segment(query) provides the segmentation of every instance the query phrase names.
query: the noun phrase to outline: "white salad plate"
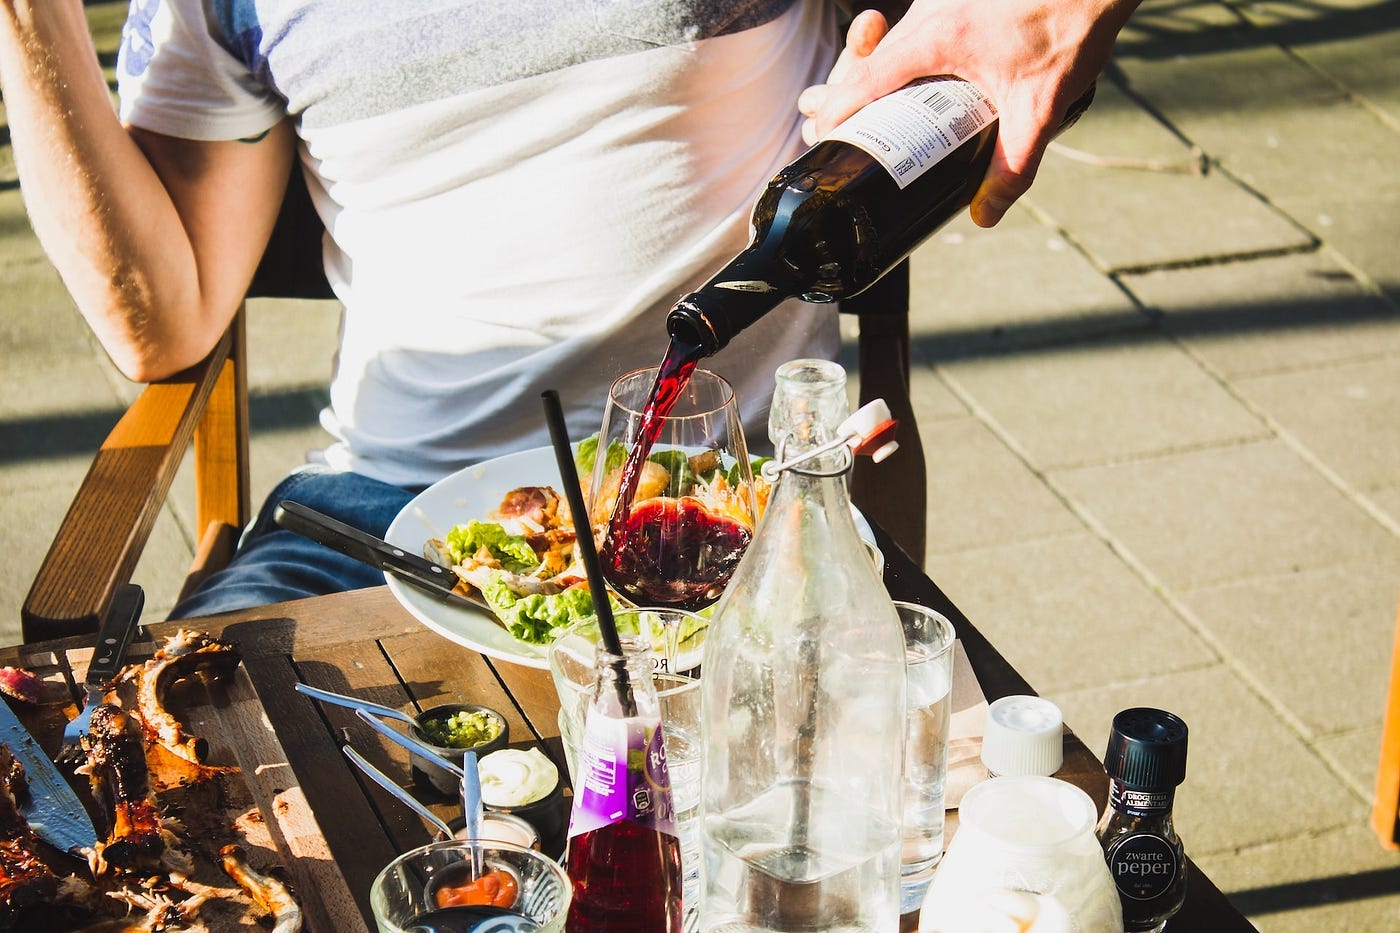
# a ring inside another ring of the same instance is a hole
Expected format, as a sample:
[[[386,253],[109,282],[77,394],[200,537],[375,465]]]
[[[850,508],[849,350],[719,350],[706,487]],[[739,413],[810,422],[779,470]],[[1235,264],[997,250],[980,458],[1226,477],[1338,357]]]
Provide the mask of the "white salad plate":
[[[507,492],[520,486],[553,486],[562,495],[562,483],[552,447],[540,447],[488,460],[446,476],[415,496],[391,522],[384,539],[412,554],[422,555],[426,541],[432,538],[444,539],[452,526],[484,518],[498,507]],[[527,643],[512,636],[489,611],[450,606],[388,573],[384,577],[392,594],[408,612],[429,629],[458,644],[477,651],[483,655],[537,669],[548,669],[547,646]],[[874,550],[874,537],[866,519],[853,509],[860,537]]]

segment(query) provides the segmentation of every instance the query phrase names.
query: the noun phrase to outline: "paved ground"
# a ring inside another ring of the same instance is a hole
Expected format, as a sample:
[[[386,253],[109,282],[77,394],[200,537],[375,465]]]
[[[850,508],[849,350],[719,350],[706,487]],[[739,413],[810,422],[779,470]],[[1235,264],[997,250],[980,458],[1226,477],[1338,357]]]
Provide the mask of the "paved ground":
[[[1182,714],[1193,728],[1189,775],[1176,809],[1188,850],[1264,931],[1400,930],[1400,856],[1381,851],[1366,826],[1400,574],[1400,2],[1396,0],[1147,0],[1126,32],[1092,111],[1048,159],[1031,199],[991,233],[959,221],[916,255],[916,402],[931,464],[930,572],[1097,749],[1116,709],[1157,704]],[[132,394],[86,331],[28,230],[6,145],[0,157],[0,494],[0,640],[18,640],[18,604],[92,451]],[[322,439],[315,424],[337,321],[334,306],[267,302],[252,309],[255,487],[259,495]],[[182,487],[158,526],[154,554],[138,571],[154,614],[167,607],[190,548],[188,487]],[[120,11],[103,3],[89,5],[102,48],[111,49]]]

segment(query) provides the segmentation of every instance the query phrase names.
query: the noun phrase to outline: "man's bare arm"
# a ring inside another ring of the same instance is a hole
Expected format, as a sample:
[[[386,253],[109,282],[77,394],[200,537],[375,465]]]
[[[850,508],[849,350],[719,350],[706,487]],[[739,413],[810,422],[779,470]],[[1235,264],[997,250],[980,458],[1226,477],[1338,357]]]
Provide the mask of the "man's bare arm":
[[[86,319],[120,370],[132,380],[147,381],[171,374],[203,358],[226,327],[253,272],[275,217],[292,161],[294,135],[286,120],[256,142],[199,142],[128,130],[120,124],[91,42],[81,0],[0,0],[0,76],[26,207],[37,234]]]

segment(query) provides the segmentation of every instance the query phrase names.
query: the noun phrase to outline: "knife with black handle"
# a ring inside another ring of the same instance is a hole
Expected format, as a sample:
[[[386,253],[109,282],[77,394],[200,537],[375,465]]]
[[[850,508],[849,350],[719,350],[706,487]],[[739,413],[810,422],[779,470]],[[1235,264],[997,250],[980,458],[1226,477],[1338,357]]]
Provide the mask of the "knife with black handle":
[[[279,526],[369,565],[393,574],[405,582],[448,604],[461,608],[490,611],[489,605],[479,597],[467,595],[455,589],[457,578],[450,569],[408,552],[381,539],[298,502],[282,499],[274,510],[274,520]]]

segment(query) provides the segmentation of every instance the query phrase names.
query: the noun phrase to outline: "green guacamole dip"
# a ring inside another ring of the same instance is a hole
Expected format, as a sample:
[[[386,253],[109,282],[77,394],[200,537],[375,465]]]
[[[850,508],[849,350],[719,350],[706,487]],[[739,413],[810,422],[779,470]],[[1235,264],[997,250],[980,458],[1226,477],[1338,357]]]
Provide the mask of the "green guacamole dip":
[[[441,747],[469,749],[486,743],[497,737],[501,731],[501,723],[492,715],[477,711],[460,711],[445,717],[433,717],[422,721],[420,728],[432,743]]]

